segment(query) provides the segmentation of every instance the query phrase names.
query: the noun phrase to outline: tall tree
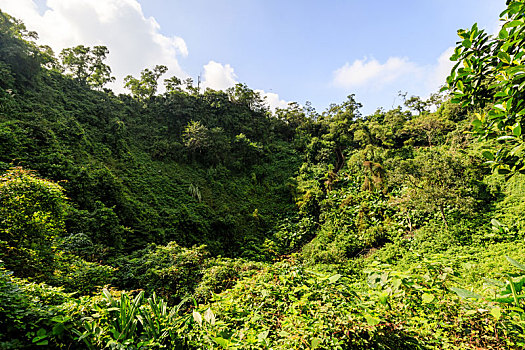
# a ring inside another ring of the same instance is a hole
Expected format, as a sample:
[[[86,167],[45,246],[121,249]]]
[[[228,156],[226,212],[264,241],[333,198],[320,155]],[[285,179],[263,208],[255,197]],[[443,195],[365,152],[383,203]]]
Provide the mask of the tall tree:
[[[96,46],[92,48],[81,45],[75,47],[63,49],[60,54],[62,64],[68,74],[82,83],[88,84],[89,85],[96,89],[102,89],[106,83],[116,80],[111,75],[111,68],[106,64],[104,62],[109,52],[106,46]]]
[[[140,80],[130,75],[126,76],[124,79],[125,84],[124,86],[131,91],[133,97],[143,102],[150,99],[154,96],[157,91],[159,77],[166,73],[168,69],[165,65],[156,65],[153,70],[148,69],[144,69],[141,73]]]
[[[6,83],[12,80],[13,76],[16,77],[18,82],[26,82],[31,80],[39,71],[41,60],[43,54],[39,48],[34,42],[38,37],[37,32],[29,31],[23,23],[0,10],[0,78],[0,87],[6,88],[11,87]]]
[[[320,121],[327,131],[323,136],[325,140],[333,143],[336,156],[336,163],[334,166],[334,172],[337,173],[344,165],[345,158],[344,155],[344,150],[354,142],[354,131],[353,126],[358,118],[361,116],[359,109],[363,106],[356,101],[353,94],[348,96],[346,101],[339,105],[335,104],[330,105],[327,111],[322,114]]]
[[[476,202],[472,193],[476,193],[475,180],[478,176],[473,174],[477,169],[470,159],[462,154],[451,152],[435,147],[423,151],[413,159],[397,161],[396,165],[390,175],[392,184],[401,185],[403,195],[400,201],[402,209],[417,208],[428,213],[438,212],[444,224],[448,227],[447,212],[453,211],[460,212],[464,215],[471,212]]]

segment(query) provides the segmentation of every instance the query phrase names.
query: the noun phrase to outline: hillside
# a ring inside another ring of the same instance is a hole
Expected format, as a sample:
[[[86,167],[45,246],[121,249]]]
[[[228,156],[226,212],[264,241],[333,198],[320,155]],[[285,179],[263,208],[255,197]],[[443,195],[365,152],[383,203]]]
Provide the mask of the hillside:
[[[525,347],[523,302],[525,279],[525,176],[523,122],[522,39],[525,3],[512,0],[501,17],[507,22],[497,37],[490,37],[476,27],[459,32],[461,39],[453,57],[458,63],[446,82],[448,90],[425,99],[405,96],[404,105],[364,116],[354,95],[320,113],[295,103],[272,112],[258,93],[241,83],[226,91],[200,90],[190,81],[168,78],[165,93],[156,93],[163,66],[144,70],[140,78],[125,78],[130,94],[117,95],[104,87],[111,70],[100,61],[90,61],[80,46],[55,57],[50,48],[36,45],[35,36],[19,21],[0,11],[0,318],[0,349],[64,348],[167,349],[447,349],[517,349]],[[74,71],[74,59],[84,59],[94,70]],[[108,52],[93,47],[102,60]]]

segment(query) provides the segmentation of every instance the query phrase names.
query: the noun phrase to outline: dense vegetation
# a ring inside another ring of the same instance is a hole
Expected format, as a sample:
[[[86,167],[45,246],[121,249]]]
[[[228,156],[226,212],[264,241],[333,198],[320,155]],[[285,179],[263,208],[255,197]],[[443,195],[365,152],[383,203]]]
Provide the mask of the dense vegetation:
[[[461,39],[452,59],[458,61],[443,90],[427,100],[412,96],[402,106],[363,117],[354,95],[322,112],[295,103],[272,113],[258,94],[242,83],[226,91],[199,91],[189,79],[165,78],[166,92],[158,94],[158,84],[167,67],[145,68],[140,77],[126,76],[125,85],[132,93],[117,95],[103,86],[114,79],[104,60],[109,53],[104,46],[66,48],[57,59],[51,49],[35,44],[36,34],[7,14],[0,11],[0,349],[48,348],[177,349],[424,349],[428,348],[507,349],[525,347],[525,242],[525,194],[523,116],[525,2],[509,1],[500,33],[493,38],[476,27],[458,31]]]

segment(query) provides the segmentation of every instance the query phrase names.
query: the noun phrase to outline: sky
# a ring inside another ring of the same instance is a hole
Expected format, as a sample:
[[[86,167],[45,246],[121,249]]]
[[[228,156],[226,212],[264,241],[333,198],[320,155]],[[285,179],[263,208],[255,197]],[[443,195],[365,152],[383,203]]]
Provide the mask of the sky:
[[[57,54],[64,48],[79,45],[106,45],[110,51],[107,61],[117,79],[110,87],[116,92],[123,92],[123,78],[129,74],[138,77],[142,69],[162,64],[170,68],[164,77],[201,78],[203,88],[224,89],[242,82],[264,95],[272,108],[285,108],[289,102],[310,103],[321,113],[332,103],[340,104],[352,93],[363,106],[361,112],[365,115],[373,113],[377,108],[391,109],[403,103],[397,92],[424,97],[439,90],[452,66],[449,58],[458,39],[456,30],[476,24],[494,34],[499,26],[499,14],[505,7],[505,0],[257,0],[0,0],[0,9],[23,21],[29,29],[39,33],[39,43],[51,46]]]

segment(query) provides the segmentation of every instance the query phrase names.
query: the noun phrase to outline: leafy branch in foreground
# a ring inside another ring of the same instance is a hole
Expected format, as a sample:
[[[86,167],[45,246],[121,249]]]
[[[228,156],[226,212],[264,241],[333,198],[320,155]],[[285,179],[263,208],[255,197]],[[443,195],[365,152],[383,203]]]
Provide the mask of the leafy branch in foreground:
[[[525,134],[521,131],[525,127],[523,117],[525,113],[525,46],[525,2],[521,0],[507,2],[509,7],[500,14],[500,18],[504,23],[497,36],[490,36],[474,24],[471,29],[457,31],[461,39],[451,59],[457,62],[447,80],[447,88],[453,92],[453,101],[459,103],[464,107],[480,108],[481,112],[475,114],[473,125],[474,133],[485,139],[494,139],[501,145],[496,152],[486,151],[482,154],[498,173],[511,175],[517,172],[525,174]]]

